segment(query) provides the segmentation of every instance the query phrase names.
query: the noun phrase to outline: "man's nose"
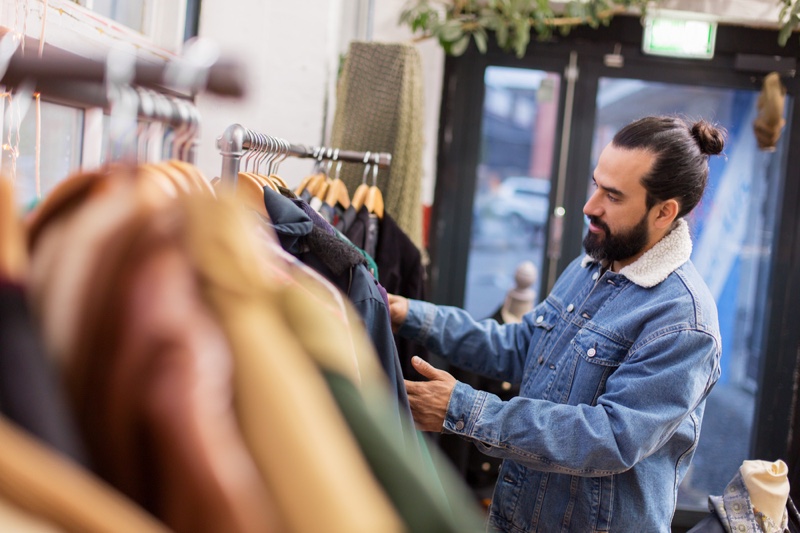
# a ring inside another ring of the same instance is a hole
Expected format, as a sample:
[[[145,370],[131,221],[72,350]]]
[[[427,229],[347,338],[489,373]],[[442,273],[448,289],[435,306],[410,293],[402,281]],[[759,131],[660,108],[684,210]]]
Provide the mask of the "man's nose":
[[[598,200],[598,192],[596,189],[585,204],[583,208],[583,213],[588,216],[600,217],[603,213],[601,204]]]

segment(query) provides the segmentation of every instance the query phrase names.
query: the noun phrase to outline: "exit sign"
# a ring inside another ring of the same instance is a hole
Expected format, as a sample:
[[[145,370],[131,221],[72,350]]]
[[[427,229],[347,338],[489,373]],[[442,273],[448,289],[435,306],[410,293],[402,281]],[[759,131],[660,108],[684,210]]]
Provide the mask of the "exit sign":
[[[681,12],[667,12],[663,10],[654,15],[646,17],[643,42],[643,52],[647,54],[674,57],[686,58],[709,59],[713,58],[717,26],[717,22],[702,14]]]

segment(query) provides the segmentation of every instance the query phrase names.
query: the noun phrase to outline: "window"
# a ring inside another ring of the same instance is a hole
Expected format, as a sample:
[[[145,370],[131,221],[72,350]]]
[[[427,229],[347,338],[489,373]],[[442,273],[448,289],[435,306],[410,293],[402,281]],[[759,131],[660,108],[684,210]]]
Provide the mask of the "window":
[[[0,0],[0,29],[25,37],[26,55],[35,54],[38,47],[36,40],[44,36],[46,44],[56,49],[88,57],[101,57],[121,42],[132,43],[141,61],[160,62],[180,51],[185,37],[195,35],[199,0],[179,0],[168,2],[153,0],[51,0]],[[0,103],[0,118],[2,122],[2,172],[15,177],[18,201],[21,206],[29,206],[52,189],[55,184],[80,167],[94,168],[101,164],[104,152],[102,110],[83,107],[78,101],[73,108],[65,102],[54,103],[43,93],[39,111],[40,126],[38,133],[40,150],[37,158],[37,113],[35,103],[28,106],[27,112],[20,116],[19,109],[27,106],[9,105],[7,98]]]
[[[145,0],[81,0],[80,4],[97,13],[137,31],[144,33]]]
[[[19,103],[9,104],[6,100],[4,108],[7,119],[3,121],[2,144],[3,149],[2,172],[14,179],[18,203],[23,208],[29,207],[43,197],[59,182],[80,167],[84,125],[84,110],[44,101],[40,102],[40,151],[38,159],[39,172],[37,177],[37,113],[35,100],[29,107],[23,118],[18,116],[18,110],[25,107]]]

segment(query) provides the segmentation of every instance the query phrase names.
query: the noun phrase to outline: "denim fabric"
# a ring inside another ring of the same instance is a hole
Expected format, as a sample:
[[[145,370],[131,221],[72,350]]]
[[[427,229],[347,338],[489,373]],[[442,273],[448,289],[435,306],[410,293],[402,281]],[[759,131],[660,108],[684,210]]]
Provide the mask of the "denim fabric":
[[[706,397],[719,376],[720,339],[715,302],[690,260],[668,270],[663,280],[648,287],[638,285],[624,275],[604,270],[599,263],[575,260],[558,280],[550,295],[518,324],[500,325],[493,320],[475,321],[463,310],[411,301],[408,318],[399,333],[420,342],[455,365],[488,377],[521,384],[520,396],[507,401],[458,382],[448,405],[443,430],[471,439],[484,454],[504,459],[494,494],[488,525],[506,532],[668,532],[676,504],[678,486],[689,465],[697,445]]]

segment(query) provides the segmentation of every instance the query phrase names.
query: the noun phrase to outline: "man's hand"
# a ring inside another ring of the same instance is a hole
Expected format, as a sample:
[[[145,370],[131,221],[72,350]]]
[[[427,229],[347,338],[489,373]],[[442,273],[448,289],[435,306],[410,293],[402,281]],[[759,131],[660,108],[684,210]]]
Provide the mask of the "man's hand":
[[[409,309],[409,302],[406,298],[392,294],[388,294],[390,318],[393,332],[397,332],[400,327],[405,321],[407,317]]]
[[[417,429],[424,431],[441,432],[450,398],[457,381],[452,375],[444,371],[438,369],[416,356],[412,358],[412,366],[422,375],[431,381],[425,382],[405,381],[407,392],[412,413]]]

